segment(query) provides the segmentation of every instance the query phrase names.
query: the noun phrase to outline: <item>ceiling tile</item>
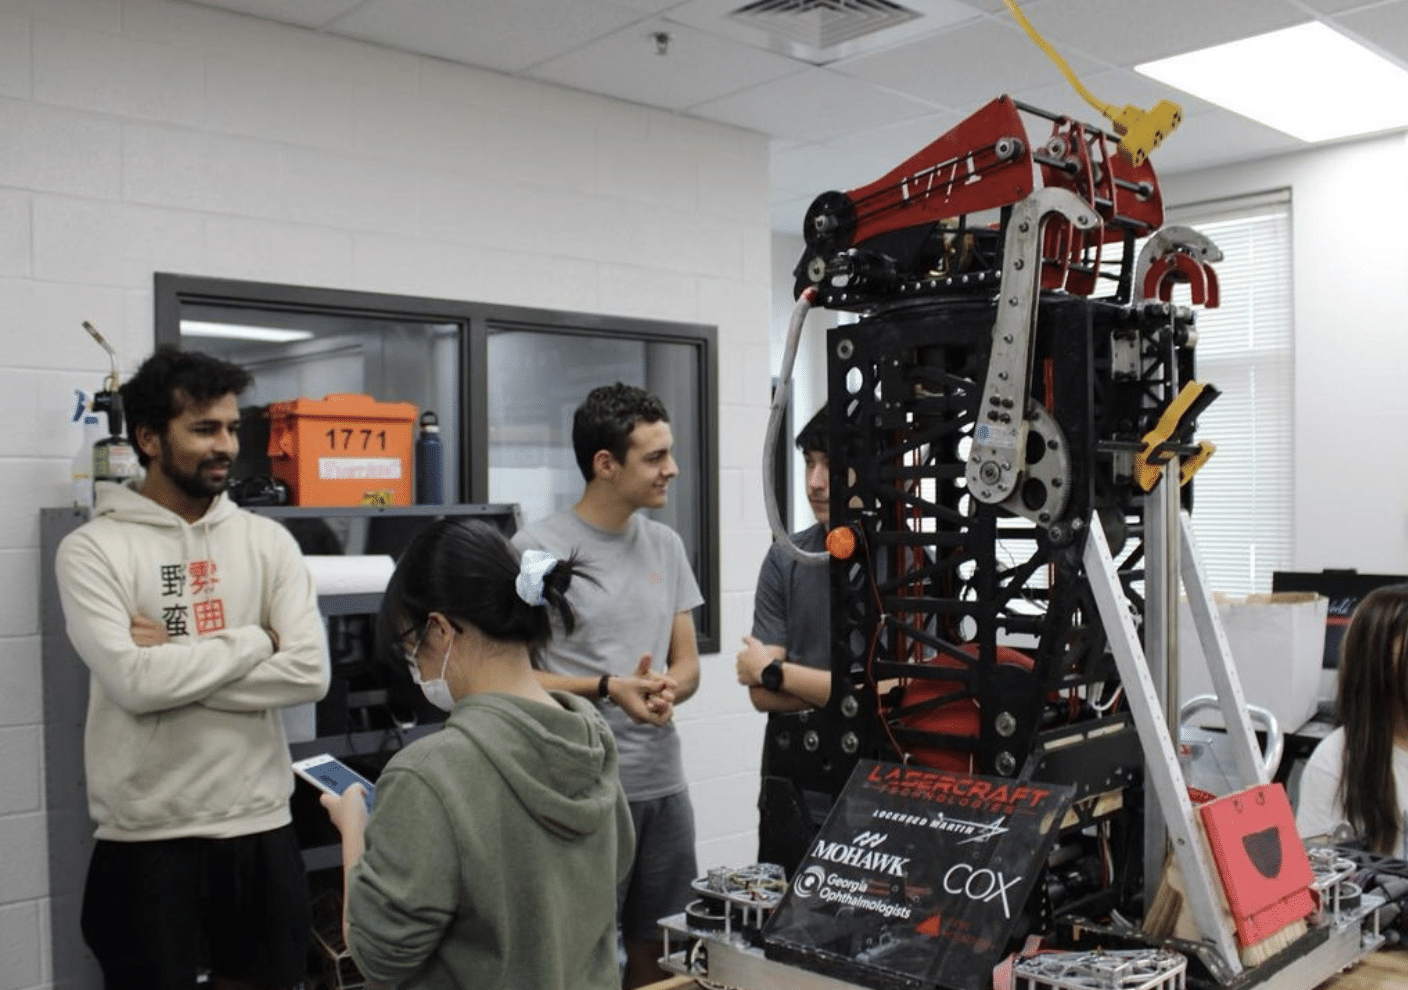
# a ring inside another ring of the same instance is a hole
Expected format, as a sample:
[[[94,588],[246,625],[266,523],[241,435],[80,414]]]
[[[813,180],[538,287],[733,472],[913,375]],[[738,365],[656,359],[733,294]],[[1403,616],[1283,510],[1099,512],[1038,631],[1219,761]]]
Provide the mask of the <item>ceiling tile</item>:
[[[532,78],[672,110],[683,110],[808,68],[804,63],[726,40],[690,28],[651,18],[537,65],[529,74]],[[669,38],[665,55],[659,54],[654,34],[664,31]]]
[[[1028,19],[1064,57],[1071,49],[1116,65],[1129,65],[1287,27],[1312,19],[1289,0],[1179,0],[1173,3],[1133,2],[1126,0],[1065,0],[1033,10]]]
[[[1358,12],[1345,14],[1335,18],[1335,22],[1380,51],[1402,61],[1408,61],[1408,3],[1398,2]]]
[[[336,22],[336,32],[368,41],[514,74],[619,30],[645,17],[625,6],[600,0],[564,3],[559,0],[515,0],[492,3],[466,3],[461,0],[369,0]]]
[[[1319,12],[1331,14],[1359,8],[1363,8],[1376,5],[1374,0],[1302,0],[1304,5]]]
[[[834,67],[836,71],[947,108],[969,113],[1001,93],[1016,88],[1042,85],[1062,79],[1058,69],[1017,27],[994,22],[980,21],[886,52],[846,61]],[[1069,59],[1078,73],[1104,67],[1078,56]]]
[[[358,6],[364,0],[192,0],[197,4],[301,26],[316,28],[321,27],[343,14]]]
[[[803,71],[730,96],[694,107],[691,111],[696,115],[796,141],[816,141],[853,134],[885,121],[897,121],[933,113],[936,106],[819,68],[810,68]]]
[[[1295,138],[1225,110],[1214,110],[1187,118],[1181,127],[1151,158],[1158,172],[1167,174],[1304,150],[1312,146]]]

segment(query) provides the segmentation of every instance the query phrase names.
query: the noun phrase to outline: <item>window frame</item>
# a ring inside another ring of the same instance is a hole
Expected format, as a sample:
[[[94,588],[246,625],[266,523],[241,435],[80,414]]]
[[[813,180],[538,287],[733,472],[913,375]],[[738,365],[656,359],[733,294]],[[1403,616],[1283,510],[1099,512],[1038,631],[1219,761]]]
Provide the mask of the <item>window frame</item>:
[[[695,350],[698,375],[695,413],[702,433],[698,445],[701,463],[688,468],[699,472],[700,571],[696,576],[706,601],[697,612],[698,647],[701,654],[719,651],[723,608],[720,596],[719,525],[717,329],[713,325],[532,308],[492,303],[215,278],[157,271],[154,276],[154,343],[180,345],[181,308],[188,305],[223,306],[277,313],[291,313],[454,324],[460,328],[460,430],[465,444],[461,464],[460,490],[468,503],[487,503],[489,487],[488,448],[488,338],[495,328],[626,338],[632,340],[685,344]]]

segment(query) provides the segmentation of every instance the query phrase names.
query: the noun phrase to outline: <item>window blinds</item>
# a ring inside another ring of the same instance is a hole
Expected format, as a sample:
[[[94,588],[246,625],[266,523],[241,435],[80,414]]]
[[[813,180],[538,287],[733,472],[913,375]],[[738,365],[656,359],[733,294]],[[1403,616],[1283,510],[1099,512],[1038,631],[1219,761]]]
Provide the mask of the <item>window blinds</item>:
[[[1235,595],[1270,591],[1272,572],[1292,565],[1293,501],[1293,346],[1290,201],[1289,191],[1236,201],[1200,204],[1169,212],[1168,222],[1192,227],[1215,241],[1225,258],[1215,265],[1221,288],[1221,307],[1197,312],[1196,378],[1217,387],[1222,393],[1199,418],[1196,438],[1213,442],[1218,451],[1194,478],[1192,521],[1209,587],[1215,591]]]

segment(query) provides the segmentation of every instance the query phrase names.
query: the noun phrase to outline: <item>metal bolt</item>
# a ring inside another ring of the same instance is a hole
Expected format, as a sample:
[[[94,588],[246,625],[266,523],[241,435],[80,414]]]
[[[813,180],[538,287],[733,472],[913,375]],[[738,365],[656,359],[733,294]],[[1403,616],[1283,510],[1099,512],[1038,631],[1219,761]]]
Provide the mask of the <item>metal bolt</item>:
[[[854,343],[849,339],[842,339],[837,346],[837,355],[840,359],[847,360],[853,356],[854,352]]]
[[[843,716],[850,718],[855,717],[859,711],[859,703],[854,695],[848,695],[842,699],[840,707]]]
[[[848,733],[844,734],[841,740],[841,746],[843,751],[847,754],[853,754],[857,752],[859,748],[859,741],[857,736],[853,733]]]
[[[1003,711],[996,716],[994,724],[996,732],[1003,737],[1009,737],[1016,731],[1017,725],[1017,720],[1011,713]]]
[[[995,484],[1001,479],[1001,470],[995,462],[991,461],[986,461],[981,466],[979,472],[980,480],[988,484]]]
[[[1017,769],[1017,762],[1015,756],[1009,752],[1005,751],[998,754],[995,761],[995,767],[998,773],[1005,776],[1011,775]]]
[[[819,748],[819,734],[814,730],[808,730],[803,737],[803,747],[808,752],[816,752]]]

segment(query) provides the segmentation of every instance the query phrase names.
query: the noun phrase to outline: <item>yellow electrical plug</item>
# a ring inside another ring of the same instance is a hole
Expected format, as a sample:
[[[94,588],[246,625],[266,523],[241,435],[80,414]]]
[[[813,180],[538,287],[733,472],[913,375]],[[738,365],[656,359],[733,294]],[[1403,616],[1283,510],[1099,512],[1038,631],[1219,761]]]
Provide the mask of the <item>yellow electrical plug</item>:
[[[1096,98],[1082,83],[1068,64],[1040,34],[1025,16],[1014,0],[1004,0],[1013,17],[1036,45],[1052,60],[1078,95],[1110,121],[1121,138],[1118,145],[1117,154],[1137,168],[1147,157],[1181,122],[1181,107],[1169,101],[1161,101],[1150,111],[1143,111],[1133,105],[1126,105],[1120,110]]]
[[[1136,167],[1140,166],[1148,156],[1181,123],[1182,113],[1179,105],[1167,100],[1161,100],[1151,111],[1144,111],[1133,105],[1127,105],[1110,119],[1116,132],[1121,135],[1117,152],[1130,164]]]

